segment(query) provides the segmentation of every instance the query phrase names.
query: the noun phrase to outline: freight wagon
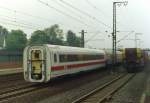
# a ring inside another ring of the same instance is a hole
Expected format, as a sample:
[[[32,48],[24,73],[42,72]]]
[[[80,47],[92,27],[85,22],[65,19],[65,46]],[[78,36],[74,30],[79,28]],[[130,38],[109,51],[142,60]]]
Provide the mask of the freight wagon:
[[[124,65],[128,72],[136,72],[137,70],[145,65],[144,62],[144,53],[142,49],[138,48],[125,48],[123,51],[123,53]]]

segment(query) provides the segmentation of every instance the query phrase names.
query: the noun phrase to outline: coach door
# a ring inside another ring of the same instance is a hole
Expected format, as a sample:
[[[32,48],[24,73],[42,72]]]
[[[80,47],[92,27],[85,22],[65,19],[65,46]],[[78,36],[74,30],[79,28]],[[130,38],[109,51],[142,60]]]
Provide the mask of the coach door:
[[[45,62],[43,50],[41,49],[35,50],[37,49],[33,50],[35,49],[31,50],[31,78],[32,80],[43,81],[45,76],[45,73],[44,75],[45,72],[44,73],[45,70]]]

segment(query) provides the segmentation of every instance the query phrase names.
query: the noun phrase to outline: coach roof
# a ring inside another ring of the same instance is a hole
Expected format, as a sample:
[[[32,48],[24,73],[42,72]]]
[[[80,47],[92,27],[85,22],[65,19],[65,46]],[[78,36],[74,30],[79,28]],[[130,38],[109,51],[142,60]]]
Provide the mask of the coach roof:
[[[98,54],[103,53],[104,54],[105,53],[104,50],[94,49],[82,48],[78,47],[74,47],[64,46],[54,45],[46,44],[47,47],[55,50],[59,52],[71,53],[69,52],[74,53],[75,51],[75,53],[79,52],[80,53],[90,53],[94,54],[94,53]]]

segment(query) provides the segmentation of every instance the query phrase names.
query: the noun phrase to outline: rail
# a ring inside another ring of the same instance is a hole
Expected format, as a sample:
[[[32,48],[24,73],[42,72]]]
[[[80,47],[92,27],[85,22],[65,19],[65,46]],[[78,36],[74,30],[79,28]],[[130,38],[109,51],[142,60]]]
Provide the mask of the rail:
[[[42,89],[48,86],[49,85],[39,84],[31,84],[33,85],[28,85],[23,87],[13,88],[15,89],[11,88],[13,89],[6,91],[0,93],[0,102],[4,102],[10,100],[10,99],[14,99],[27,93],[28,93],[38,90]]]
[[[130,82],[128,81],[136,75],[134,74],[125,74],[120,76],[119,76],[111,81],[101,86],[86,94],[72,102],[73,103],[102,103],[110,99],[115,92],[116,92],[121,88],[127,83]]]

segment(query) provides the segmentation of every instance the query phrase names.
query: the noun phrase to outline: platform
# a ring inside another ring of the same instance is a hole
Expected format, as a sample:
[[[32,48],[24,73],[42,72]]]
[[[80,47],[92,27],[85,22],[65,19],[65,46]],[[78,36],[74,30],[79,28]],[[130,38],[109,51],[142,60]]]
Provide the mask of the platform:
[[[140,103],[150,103],[150,76],[149,74],[147,80],[145,80],[146,83],[145,90],[142,95]]]
[[[0,75],[7,75],[12,74],[19,73],[23,72],[23,69],[21,68],[11,68],[9,69],[0,69]]]

